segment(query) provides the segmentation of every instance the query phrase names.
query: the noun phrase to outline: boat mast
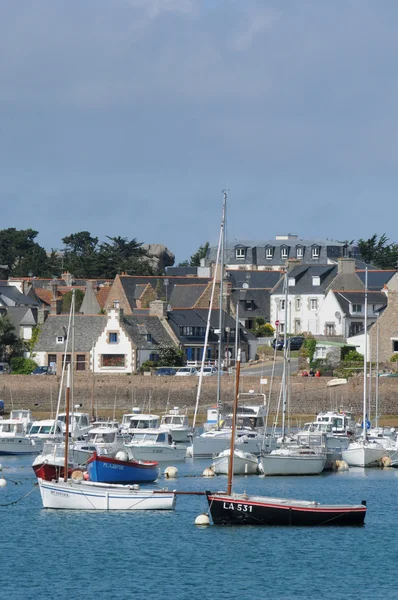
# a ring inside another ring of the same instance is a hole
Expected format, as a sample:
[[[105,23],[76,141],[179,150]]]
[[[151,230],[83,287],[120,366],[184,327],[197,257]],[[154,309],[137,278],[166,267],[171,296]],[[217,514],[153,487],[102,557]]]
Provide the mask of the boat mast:
[[[378,427],[379,423],[379,315],[378,313],[376,324],[376,378],[375,405],[376,417],[375,422],[375,426]]]
[[[65,425],[66,425],[65,432],[65,440],[64,461],[64,482],[67,482],[68,476],[68,456],[69,434],[69,423],[70,401],[70,378],[71,380],[70,373],[70,364],[68,364],[67,369],[67,373],[66,396],[66,405],[65,410],[66,414]]]
[[[218,352],[218,362],[217,385],[217,431],[220,427],[219,422],[220,422],[221,404],[221,380],[222,358],[223,327],[223,293],[224,271],[225,247],[225,227],[226,209],[227,191],[223,190],[223,203],[221,227],[220,236],[221,242],[219,275],[220,277],[220,287],[219,310],[219,329]]]
[[[365,336],[364,359],[364,373],[363,396],[363,440],[366,441],[367,437],[366,427],[367,389],[367,356],[368,352],[367,335],[367,328],[368,292],[368,268],[366,265],[365,276],[365,299],[364,308],[365,312],[364,329]]]
[[[237,357],[236,368],[235,397],[233,408],[232,424],[231,435],[230,450],[228,470],[228,481],[227,494],[231,496],[232,490],[233,471],[234,453],[234,449],[236,429],[236,421],[239,392],[240,365],[240,350],[239,348]]]
[[[283,364],[282,387],[283,400],[282,417],[282,443],[286,442],[285,441],[286,416],[287,394],[287,361],[288,357],[287,344],[287,315],[288,287],[288,275],[286,270],[284,279],[285,293],[285,313],[284,334],[283,357]]]

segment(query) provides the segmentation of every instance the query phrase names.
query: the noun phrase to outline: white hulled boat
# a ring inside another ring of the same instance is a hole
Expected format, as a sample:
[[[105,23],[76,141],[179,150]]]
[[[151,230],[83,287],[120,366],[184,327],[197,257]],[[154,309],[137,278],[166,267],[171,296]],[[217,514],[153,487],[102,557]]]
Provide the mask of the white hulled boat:
[[[160,425],[160,429],[164,430],[169,431],[172,437],[174,442],[187,442],[190,438],[192,434],[192,428],[189,426],[188,417],[186,414],[180,414],[178,406],[173,408],[167,414],[162,416]]]
[[[256,456],[250,453],[239,450],[235,448],[234,450],[233,473],[235,475],[239,475],[258,474],[258,460]],[[214,458],[210,468],[218,475],[227,475],[229,466],[230,449],[226,449]]]
[[[299,445],[289,445],[271,451],[270,453],[261,455],[260,460],[261,467],[260,470],[264,475],[319,475],[323,470],[326,463],[326,453],[318,453],[315,449]]]
[[[349,466],[367,467],[380,466],[380,462],[382,458],[388,455],[388,452],[384,446],[375,441],[361,438],[349,444],[348,448],[342,451],[342,458],[346,461]]]
[[[156,430],[148,430],[145,432],[141,432],[134,434],[132,441],[126,444],[125,447],[128,450],[130,458],[137,460],[162,462],[167,461],[175,462],[185,460],[186,454],[186,448],[177,446],[172,440],[171,435],[167,432],[163,431],[159,432],[156,428]]]
[[[31,440],[26,435],[32,421],[31,410],[13,410],[10,415],[10,419],[0,419],[0,455],[12,455],[33,454],[38,452],[41,449]]]

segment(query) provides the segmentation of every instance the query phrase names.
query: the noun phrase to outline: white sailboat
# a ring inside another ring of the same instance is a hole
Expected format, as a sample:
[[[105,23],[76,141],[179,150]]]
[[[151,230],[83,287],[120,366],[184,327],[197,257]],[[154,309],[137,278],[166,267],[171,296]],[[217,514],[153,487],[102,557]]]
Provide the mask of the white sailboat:
[[[267,453],[263,452],[260,456],[260,471],[265,475],[316,475],[322,472],[326,463],[326,453],[320,449],[313,448],[295,443],[287,443],[285,432],[285,428],[287,397],[287,355],[288,351],[287,344],[287,319],[285,319],[284,336],[284,355],[282,389],[283,399],[281,447],[275,449]],[[286,271],[284,284],[285,288],[285,307],[288,307],[288,290],[287,273]]]
[[[365,313],[364,328],[365,340],[364,363],[363,405],[363,421],[362,425],[363,429],[361,438],[349,444],[348,448],[342,451],[342,456],[349,466],[370,467],[375,466],[379,466],[381,460],[386,454],[386,449],[376,441],[368,439],[367,430],[367,410],[366,406],[367,402],[367,368],[368,350],[367,335],[368,337],[367,326],[368,296],[368,270],[366,266],[365,279],[365,300],[364,307]]]
[[[251,453],[234,448],[233,473],[235,475],[242,475],[257,474],[259,466],[257,457]],[[210,467],[217,475],[227,475],[229,467],[230,449],[228,448],[215,457]]]

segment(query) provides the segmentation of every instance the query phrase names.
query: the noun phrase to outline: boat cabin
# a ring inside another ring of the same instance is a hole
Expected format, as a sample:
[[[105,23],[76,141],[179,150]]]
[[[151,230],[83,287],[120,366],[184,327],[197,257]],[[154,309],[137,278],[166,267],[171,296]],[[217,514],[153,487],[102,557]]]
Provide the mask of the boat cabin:
[[[87,413],[74,412],[74,413],[69,414],[69,430],[72,435],[76,437],[86,435],[92,428],[90,421],[89,414]],[[65,412],[58,415],[58,419],[62,424],[62,428],[64,432],[66,429],[66,420],[67,416]]]
[[[155,431],[153,432],[138,432],[133,435],[132,443],[139,442],[137,443],[160,444],[173,444],[172,436],[166,431],[160,433]]]
[[[42,438],[47,437],[50,435],[56,435],[63,436],[62,424],[58,421],[53,420],[55,419],[51,419],[49,420],[42,420],[33,422],[28,434],[29,437],[38,438]]]
[[[129,429],[133,434],[135,430],[155,429],[159,427],[160,422],[160,418],[158,415],[146,414],[140,414],[138,415],[134,415],[130,420],[130,424]]]
[[[170,411],[171,412],[167,414],[162,416],[160,426],[174,427],[178,427],[189,426],[188,418],[187,415],[184,415]]]
[[[315,424],[323,424],[330,425],[332,433],[345,435],[349,432],[354,434],[355,428],[355,422],[353,418],[351,413],[347,412],[341,412],[330,411],[318,414],[314,423]]]
[[[13,437],[19,435],[24,435],[25,431],[25,427],[23,422],[9,419],[5,420],[0,420],[0,436],[5,437]]]

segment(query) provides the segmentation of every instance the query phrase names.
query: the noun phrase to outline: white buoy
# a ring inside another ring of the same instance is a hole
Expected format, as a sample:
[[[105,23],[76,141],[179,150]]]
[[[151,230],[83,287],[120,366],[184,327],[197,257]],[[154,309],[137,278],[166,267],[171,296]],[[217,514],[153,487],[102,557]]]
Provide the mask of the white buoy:
[[[207,526],[210,524],[210,520],[208,515],[207,513],[203,513],[199,515],[198,515],[195,520],[195,525],[202,526]]]
[[[205,469],[202,474],[203,477],[211,477],[215,476],[215,474],[214,470],[210,467],[209,467]]]
[[[173,466],[170,466],[165,469],[164,474],[166,478],[177,478],[178,474],[178,470],[177,468]]]
[[[7,484],[7,483],[6,479],[2,477],[1,479],[0,477],[0,488],[4,488]]]
[[[122,451],[118,451],[115,456],[116,459],[124,462],[128,461],[128,455],[126,452]]]

